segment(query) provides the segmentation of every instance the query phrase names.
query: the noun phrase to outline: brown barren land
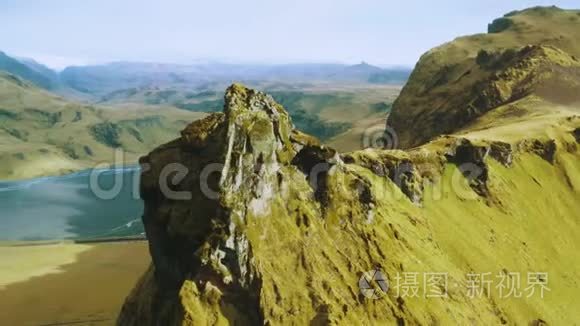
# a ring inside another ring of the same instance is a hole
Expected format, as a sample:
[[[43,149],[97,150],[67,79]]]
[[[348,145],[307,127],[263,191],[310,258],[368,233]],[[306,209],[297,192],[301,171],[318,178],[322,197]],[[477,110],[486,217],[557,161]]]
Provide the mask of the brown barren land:
[[[81,250],[70,250],[77,257],[71,261],[69,257],[65,264],[43,275],[0,287],[0,320],[2,325],[113,325],[123,301],[150,263],[150,259],[146,240],[122,243],[100,243]],[[45,246],[29,246],[25,247],[1,247],[3,251],[16,253],[21,257],[12,259],[15,264],[20,260],[25,259],[29,251],[34,255]],[[60,252],[68,246],[76,247],[81,245],[65,244],[51,247],[46,252],[47,256],[53,254],[63,256]],[[0,281],[8,280],[7,268],[0,271]],[[46,266],[27,266],[28,269],[46,268]],[[23,271],[31,274],[35,271]]]

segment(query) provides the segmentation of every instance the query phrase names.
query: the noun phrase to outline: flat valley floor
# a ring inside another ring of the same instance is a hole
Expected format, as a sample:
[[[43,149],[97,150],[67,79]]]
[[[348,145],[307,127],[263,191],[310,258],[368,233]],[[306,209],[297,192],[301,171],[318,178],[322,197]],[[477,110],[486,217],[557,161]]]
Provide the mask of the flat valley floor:
[[[0,320],[2,325],[28,325],[47,326],[70,325],[114,325],[119,311],[126,297],[150,264],[150,258],[146,241],[105,243],[87,245],[69,244],[22,246],[0,246],[0,253],[3,259],[0,263]]]

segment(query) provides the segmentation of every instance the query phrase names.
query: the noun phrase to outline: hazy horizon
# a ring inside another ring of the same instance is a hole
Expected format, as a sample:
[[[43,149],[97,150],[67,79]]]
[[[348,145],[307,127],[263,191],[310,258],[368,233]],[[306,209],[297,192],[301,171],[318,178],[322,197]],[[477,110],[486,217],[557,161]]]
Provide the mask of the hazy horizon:
[[[322,61],[297,61],[277,62],[243,61],[238,61],[226,59],[194,59],[190,61],[179,62],[175,62],[147,60],[120,60],[85,62],[74,64],[75,63],[53,66],[40,61],[33,57],[23,56],[7,52],[0,49],[0,52],[4,52],[8,56],[22,61],[31,60],[43,65],[55,71],[59,72],[66,68],[75,67],[100,66],[104,65],[125,64],[144,64],[165,65],[186,66],[218,64],[238,66],[254,66],[258,67],[263,66],[267,67],[272,66],[309,65],[348,65],[367,64],[385,69],[402,70],[409,70],[413,69],[413,65],[394,64],[377,64],[363,60],[356,62]]]
[[[99,64],[114,62],[133,62],[179,64],[210,62],[241,64],[272,64],[327,63],[354,64],[364,61],[382,67],[413,67],[421,54],[433,47],[462,35],[486,32],[487,23],[510,11],[540,5],[556,5],[563,8],[573,8],[575,1],[514,1],[508,4],[502,1],[489,1],[485,3],[468,3],[457,0],[440,1],[436,4],[398,3],[385,3],[378,0],[340,1],[322,0],[315,3],[303,0],[283,4],[261,0],[249,0],[240,3],[221,0],[210,3],[194,3],[178,0],[160,2],[129,0],[119,4],[112,0],[77,2],[62,0],[41,3],[6,0],[0,5],[1,38],[0,50],[12,56],[29,58],[55,69],[61,69],[67,66]]]

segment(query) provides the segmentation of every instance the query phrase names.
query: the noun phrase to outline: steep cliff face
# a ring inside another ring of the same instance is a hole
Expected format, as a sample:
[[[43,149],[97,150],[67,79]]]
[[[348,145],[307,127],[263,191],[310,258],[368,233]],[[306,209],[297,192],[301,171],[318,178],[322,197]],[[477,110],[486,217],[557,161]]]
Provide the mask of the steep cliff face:
[[[567,324],[580,318],[572,306],[579,289],[580,259],[578,252],[580,196],[580,153],[576,136],[580,121],[577,117],[562,118],[544,133],[513,138],[466,134],[444,137],[412,151],[370,149],[341,155],[294,128],[286,111],[269,96],[235,84],[226,91],[225,111],[191,123],[178,139],[160,147],[141,160],[143,168],[141,192],[145,205],[144,221],[153,262],[126,301],[118,320],[119,325],[266,325],[473,324],[515,324],[542,323]],[[548,272],[550,292],[543,296],[505,298],[490,289],[485,295],[472,297],[466,289],[467,274],[474,272],[504,276],[522,272],[522,287],[528,272]],[[418,276],[408,291],[401,287],[401,277]],[[367,283],[371,275],[381,275],[391,286],[387,289],[384,281]]]
[[[394,105],[387,123],[398,133],[400,148],[409,148],[423,144],[441,135],[455,132],[490,111],[532,95],[542,98],[545,102],[567,105],[580,102],[580,33],[580,11],[559,9],[554,7],[538,7],[508,14],[490,25],[490,33],[461,37],[433,49],[423,55]]]

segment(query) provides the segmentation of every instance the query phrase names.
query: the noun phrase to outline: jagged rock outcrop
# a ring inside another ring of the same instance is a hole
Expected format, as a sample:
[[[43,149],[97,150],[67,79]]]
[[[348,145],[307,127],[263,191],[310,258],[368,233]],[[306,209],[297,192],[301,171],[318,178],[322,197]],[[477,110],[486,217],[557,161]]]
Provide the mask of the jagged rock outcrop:
[[[486,141],[457,137],[446,137],[411,151],[369,149],[342,155],[295,129],[286,111],[268,95],[233,84],[226,92],[224,113],[216,113],[190,124],[176,140],[160,147],[142,159],[141,195],[146,204],[143,218],[153,263],[124,303],[118,325],[336,325],[468,323],[495,324],[502,323],[527,324],[539,319],[562,325],[574,320],[572,310],[563,313],[566,300],[576,294],[580,260],[575,243],[580,233],[577,221],[580,153],[569,130],[554,142],[553,152],[547,141],[525,145],[499,140]],[[465,288],[466,274],[474,271],[495,273],[548,271],[554,295],[547,299],[506,300],[494,292],[482,297],[470,297]],[[379,269],[392,286],[360,289],[362,276]],[[406,296],[398,285],[405,273],[418,273],[417,296]],[[486,171],[482,174],[469,174],[461,167],[467,163]],[[429,286],[425,277],[429,272],[446,275]],[[570,119],[568,128],[576,129],[578,121]],[[543,200],[536,200],[540,190]],[[548,219],[547,212],[557,212]]]
[[[180,318],[185,322],[199,323],[211,317],[201,315],[208,313],[206,305],[227,302],[229,312],[220,317],[246,324],[263,324],[265,315],[259,310],[262,281],[254,262],[253,245],[243,230],[255,219],[267,217],[281,210],[289,210],[293,201],[295,208],[285,214],[294,214],[306,224],[320,213],[320,204],[312,199],[324,197],[315,179],[328,172],[332,165],[339,162],[333,150],[320,145],[317,140],[294,129],[286,111],[269,96],[234,84],[227,90],[225,112],[212,114],[187,126],[182,132],[181,138],[159,148],[140,161],[144,169],[142,177],[141,194],[146,204],[143,220],[149,240],[154,267],[152,281],[156,284],[155,298],[174,298],[165,302],[159,302],[144,319],[133,319],[131,297],[118,324],[139,323],[175,323],[176,309],[184,309]],[[166,189],[158,181],[169,177],[174,172],[179,181]],[[198,302],[183,303],[184,298],[197,298]],[[212,296],[214,301],[208,302],[206,296]],[[175,301],[181,296],[181,304]]]
[[[576,128],[573,132],[574,137],[579,144],[580,142],[580,128]]]

